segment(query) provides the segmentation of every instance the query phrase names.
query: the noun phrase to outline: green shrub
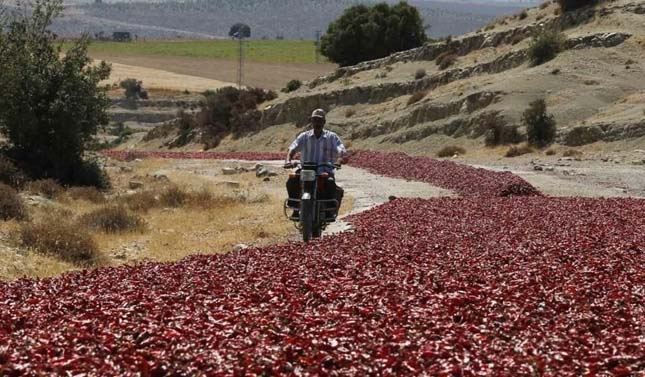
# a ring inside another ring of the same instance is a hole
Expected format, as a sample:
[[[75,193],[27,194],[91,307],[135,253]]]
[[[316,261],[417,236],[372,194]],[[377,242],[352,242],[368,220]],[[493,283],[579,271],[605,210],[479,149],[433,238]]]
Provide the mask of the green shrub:
[[[485,145],[491,147],[506,144],[513,144],[522,141],[522,137],[517,126],[508,125],[502,116],[496,111],[483,114],[480,118],[481,126],[485,131],[484,135],[485,139]]]
[[[19,231],[19,235],[22,243],[25,247],[30,248],[42,253],[54,255],[63,260],[80,265],[85,266],[97,265],[104,259],[98,248],[97,244],[91,235],[85,230],[75,225],[59,219],[50,219],[50,220],[38,223],[26,223],[22,225]]]
[[[0,182],[0,219],[4,221],[13,219],[18,220],[25,220],[28,216],[27,211],[20,196],[18,194],[13,188]]]
[[[145,228],[145,222],[140,216],[131,214],[122,206],[106,206],[86,214],[81,217],[79,222],[83,225],[87,227],[109,233],[113,233],[141,231]]]
[[[61,44],[50,30],[53,20],[62,13],[61,1],[34,1],[27,7],[18,7],[12,17],[0,17],[0,88],[0,131],[8,140],[8,155],[27,173],[35,178],[52,177],[65,184],[72,184],[74,173],[82,163],[85,150],[100,126],[108,123],[107,109],[110,104],[103,81],[109,77],[110,67],[104,62],[93,64],[87,53],[89,37],[82,37],[74,41],[63,54]]]
[[[437,157],[443,158],[448,157],[452,157],[457,154],[462,155],[466,153],[466,151],[463,147],[455,146],[447,146],[440,149],[437,153]]]
[[[27,178],[22,171],[19,170],[14,163],[14,162],[7,158],[0,156],[0,182],[15,188],[18,189],[23,188],[27,180]]]
[[[371,6],[361,4],[348,7],[338,19],[330,23],[326,33],[321,40],[321,52],[331,61],[343,66],[353,65],[363,61],[381,58],[398,51],[408,50],[422,45],[426,41],[425,28],[422,19],[417,9],[404,1],[392,6],[384,2]]]
[[[556,123],[553,117],[547,114],[547,108],[546,103],[543,99],[539,99],[530,103],[529,107],[523,114],[523,120],[527,129],[527,136],[529,145],[538,147],[539,148],[544,148],[554,141],[556,134]]]
[[[559,52],[561,52],[564,46],[564,38],[561,34],[553,32],[544,32],[534,37],[530,43],[528,52],[531,63],[534,66],[540,65],[555,58]]]
[[[288,82],[285,88],[282,89],[283,92],[287,93],[292,92],[298,89],[302,86],[302,82],[299,80],[295,79]]]
[[[581,7],[595,3],[595,1],[591,0],[557,0],[561,10],[567,12],[565,11],[570,11]]]
[[[142,93],[145,92],[145,96],[147,99],[147,92],[144,91],[142,85],[142,81],[137,80],[133,78],[128,78],[120,81],[120,88],[124,89],[124,93],[127,99],[132,100],[136,100],[142,98]]]

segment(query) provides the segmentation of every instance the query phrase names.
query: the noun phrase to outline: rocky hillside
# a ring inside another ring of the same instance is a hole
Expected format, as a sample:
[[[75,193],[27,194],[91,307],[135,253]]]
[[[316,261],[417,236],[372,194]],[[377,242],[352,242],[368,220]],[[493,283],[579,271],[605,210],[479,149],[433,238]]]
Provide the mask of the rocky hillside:
[[[558,142],[563,145],[576,146],[602,141],[608,142],[645,137],[645,79],[643,58],[645,54],[645,4],[639,1],[618,0],[602,2],[596,6],[561,14],[558,5],[551,3],[529,10],[525,16],[511,16],[483,30],[396,54],[386,58],[339,69],[267,104],[263,116],[264,131],[236,140],[229,140],[220,146],[220,150],[241,150],[248,148],[273,150],[284,148],[293,135],[302,130],[312,109],[321,107],[329,110],[329,125],[357,148],[403,150],[415,153],[431,153],[447,143],[483,145],[483,136],[492,122],[524,130],[521,118],[529,103],[537,99],[544,99],[558,126]],[[542,65],[532,66],[529,61],[528,50],[532,36],[544,30],[562,32],[565,39],[563,51],[554,59]],[[437,58],[448,51],[457,55],[454,64],[444,69],[437,66]]]

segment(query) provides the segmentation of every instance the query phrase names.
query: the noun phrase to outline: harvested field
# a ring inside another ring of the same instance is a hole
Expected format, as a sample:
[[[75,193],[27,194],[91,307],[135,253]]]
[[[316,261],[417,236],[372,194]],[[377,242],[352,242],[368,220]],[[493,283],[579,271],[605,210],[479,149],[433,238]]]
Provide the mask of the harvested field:
[[[191,75],[170,72],[167,70],[150,68],[133,65],[129,65],[111,62],[112,68],[111,75],[107,83],[117,83],[128,78],[135,78],[141,81],[146,89],[162,89],[176,91],[183,91],[185,90],[197,92],[202,92],[206,90],[215,90],[227,86],[235,85],[233,83]]]
[[[169,72],[168,76],[173,78],[172,74],[191,76],[225,82],[236,82],[237,74],[237,62],[233,60],[210,60],[205,58],[153,56],[136,56],[96,53],[91,56],[98,60],[102,60],[123,65],[136,67],[142,75],[152,75],[157,78],[159,70]],[[332,64],[292,63],[280,63],[258,62],[249,61],[245,65],[244,84],[252,86],[278,90],[284,87],[289,80],[296,79],[307,81],[335,70],[336,66]],[[174,88],[183,86],[182,82],[178,81],[170,87]],[[134,76],[138,79],[143,81],[144,86],[149,86],[145,79]],[[146,69],[153,69],[152,73],[146,73]]]

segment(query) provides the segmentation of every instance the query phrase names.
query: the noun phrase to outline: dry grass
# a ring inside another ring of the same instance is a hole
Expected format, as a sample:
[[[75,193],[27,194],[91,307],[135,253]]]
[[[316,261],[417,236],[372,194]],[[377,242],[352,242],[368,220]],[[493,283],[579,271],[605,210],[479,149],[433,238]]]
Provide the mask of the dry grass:
[[[153,208],[158,207],[158,201],[154,192],[150,191],[144,191],[129,195],[120,197],[118,201],[129,208],[130,210],[140,212],[146,212]]]
[[[462,155],[466,153],[466,150],[462,147],[456,146],[452,145],[454,146],[448,146],[444,147],[437,152],[437,157],[443,158],[448,157],[452,157],[457,154],[458,155]]]
[[[65,191],[63,187],[54,180],[52,179],[42,179],[40,180],[33,181],[28,184],[27,190],[31,193],[35,195],[40,195],[46,198],[50,199],[54,199],[58,197]]]
[[[91,229],[109,233],[132,232],[142,232],[145,228],[145,223],[144,219],[137,215],[131,214],[122,206],[107,206],[95,210],[82,216],[79,221],[79,223]]]
[[[96,188],[94,187],[72,187],[67,190],[67,194],[71,199],[88,201],[88,202],[100,204],[105,202],[106,200],[105,194]]]
[[[52,255],[64,261],[83,266],[94,266],[102,263],[104,259],[96,243],[91,234],[72,223],[52,218],[51,221],[40,222],[36,223],[26,223],[21,226],[19,232],[19,237],[21,242],[24,247],[37,251],[44,254]]]
[[[11,187],[0,182],[0,220],[6,221],[11,219],[20,220],[24,220],[28,218],[28,213],[21,198],[15,190]]]
[[[580,151],[575,149],[567,149],[562,153],[563,157],[581,157],[583,154],[584,153]]]
[[[428,93],[425,91],[420,91],[412,94],[412,95],[408,100],[407,104],[408,106],[416,103],[423,99]]]
[[[509,158],[521,156],[526,154],[533,153],[534,149],[527,145],[522,145],[520,146],[511,146],[507,151],[505,154],[505,157]]]
[[[444,70],[455,64],[457,61],[457,56],[454,52],[450,51],[447,51],[437,56],[436,61],[437,66],[442,70]]]

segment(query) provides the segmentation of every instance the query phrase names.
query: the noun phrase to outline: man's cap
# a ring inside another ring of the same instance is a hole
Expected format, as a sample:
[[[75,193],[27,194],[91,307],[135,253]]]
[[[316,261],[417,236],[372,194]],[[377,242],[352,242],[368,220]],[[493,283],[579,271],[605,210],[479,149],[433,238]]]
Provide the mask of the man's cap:
[[[311,116],[311,118],[318,118],[325,119],[326,115],[326,112],[322,109],[317,109],[315,110],[314,110]]]

